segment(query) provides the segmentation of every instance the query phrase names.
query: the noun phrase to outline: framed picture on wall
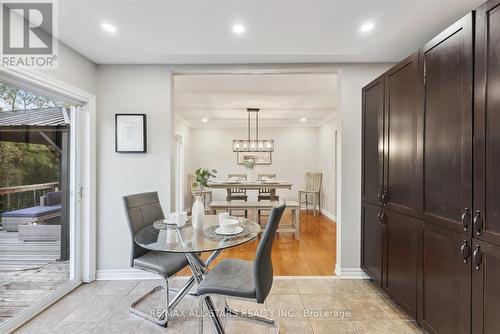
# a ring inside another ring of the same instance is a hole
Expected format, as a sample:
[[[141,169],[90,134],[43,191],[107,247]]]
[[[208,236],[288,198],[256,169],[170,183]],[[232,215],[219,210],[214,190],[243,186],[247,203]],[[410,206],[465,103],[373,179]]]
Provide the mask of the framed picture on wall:
[[[147,139],[146,114],[115,114],[115,151],[119,153],[145,153],[147,150]]]
[[[250,158],[254,158],[255,160],[256,165],[271,165],[272,163],[272,152],[237,152],[237,164],[239,165],[243,165],[243,161]]]

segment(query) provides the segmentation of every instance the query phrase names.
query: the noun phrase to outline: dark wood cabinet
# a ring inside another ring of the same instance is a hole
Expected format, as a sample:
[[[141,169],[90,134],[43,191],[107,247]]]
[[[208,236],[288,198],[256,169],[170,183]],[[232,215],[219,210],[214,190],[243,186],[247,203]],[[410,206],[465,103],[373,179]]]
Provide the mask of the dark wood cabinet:
[[[381,216],[383,212],[382,208],[364,201],[362,204],[361,219],[362,224],[361,259],[361,266],[376,283],[380,286],[382,281],[383,255],[382,251],[383,243],[383,233],[382,218]]]
[[[471,238],[430,223],[425,223],[423,235],[423,259],[422,268],[423,274],[421,283],[422,297],[421,305],[422,311],[419,317],[419,321],[430,333],[451,334],[471,333],[471,257],[472,251]]]
[[[382,217],[382,225],[384,228],[384,233],[383,288],[399,305],[415,318],[417,317],[417,279],[419,275],[421,256],[421,242],[423,225],[421,221],[403,214],[388,210],[384,210]]]
[[[472,111],[473,65],[473,38],[472,31],[473,13],[468,15],[447,29],[430,42],[421,50],[422,64],[424,75],[424,96],[425,116],[423,138],[423,218],[458,232],[471,234],[470,218],[472,207]]]
[[[422,81],[419,71],[417,52],[394,67],[385,74],[385,118],[384,125],[385,129],[384,162],[384,185],[385,194],[384,203],[386,207],[405,213],[416,215],[418,212],[421,184],[420,172],[417,162],[418,135],[421,129],[423,120]]]
[[[500,334],[500,0],[491,0],[455,23],[425,45],[415,54],[405,59],[363,89],[362,212],[362,267],[372,279],[427,331],[436,334]]]
[[[475,239],[473,240],[472,263],[472,332],[476,334],[492,334],[500,332],[500,247],[483,242]]]
[[[476,28],[475,69],[474,145],[474,202],[473,211],[474,237],[496,244],[500,245],[500,117],[500,9],[500,1],[489,1],[477,11]]]
[[[362,163],[362,200],[373,203],[378,203],[382,195],[383,185],[383,149],[384,133],[383,129],[384,119],[384,83],[383,76],[375,80],[364,88],[363,87],[362,96],[363,111],[362,115],[363,121],[362,142],[363,146]]]

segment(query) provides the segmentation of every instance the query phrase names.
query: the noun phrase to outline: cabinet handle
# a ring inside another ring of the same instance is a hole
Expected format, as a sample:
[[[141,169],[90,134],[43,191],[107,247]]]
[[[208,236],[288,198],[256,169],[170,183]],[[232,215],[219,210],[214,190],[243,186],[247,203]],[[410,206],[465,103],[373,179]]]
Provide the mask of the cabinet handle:
[[[476,247],[473,253],[473,256],[475,267],[476,270],[480,270],[480,265],[482,262],[482,253],[479,245],[476,245]]]
[[[379,204],[382,204],[382,196],[383,192],[382,188],[379,192],[377,197],[378,199]]]
[[[383,205],[387,204],[388,200],[388,193],[385,189],[382,193],[381,200],[382,198],[382,204],[385,204]]]
[[[473,221],[475,233],[478,237],[479,235],[480,237],[483,226],[483,220],[481,216],[481,212],[478,210],[477,209],[475,217]]]
[[[464,242],[462,246],[461,247],[461,252],[463,256],[464,260],[464,263],[467,263],[470,256],[471,250],[470,246],[469,245],[467,240],[464,240]]]
[[[469,208],[465,208],[465,210],[462,216],[462,222],[464,227],[464,231],[468,231],[470,224],[470,215]]]
[[[384,225],[384,220],[386,215],[384,211],[382,209],[378,214],[378,220],[381,225]]]

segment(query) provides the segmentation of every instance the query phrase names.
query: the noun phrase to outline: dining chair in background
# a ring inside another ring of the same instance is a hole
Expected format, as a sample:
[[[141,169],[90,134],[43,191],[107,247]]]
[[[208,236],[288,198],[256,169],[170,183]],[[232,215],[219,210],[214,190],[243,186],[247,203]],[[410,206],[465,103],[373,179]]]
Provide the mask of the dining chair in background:
[[[227,191],[226,201],[230,202],[231,201],[247,201],[248,199],[247,190],[245,189],[233,188],[228,188]],[[247,180],[247,175],[245,174],[228,174],[228,180],[232,180],[245,181]],[[244,209],[244,215],[246,219],[248,216],[248,211]],[[231,215],[231,210],[229,212]]]
[[[299,191],[299,202],[301,206],[304,202],[307,211],[309,207],[309,196],[312,196],[313,213],[316,217],[317,214],[316,207],[319,206],[319,213],[321,213],[321,193],[322,177],[322,173],[315,173],[308,172],[306,175],[306,185],[305,189]],[[303,196],[305,196],[305,202],[301,201]]]
[[[275,188],[260,188],[258,191],[258,195],[257,199],[259,202],[262,201],[278,201],[280,196],[276,195],[276,192]],[[257,181],[276,180],[276,174],[258,174],[257,177]],[[258,217],[258,223],[260,226],[261,218],[261,212],[264,211],[269,211],[267,210],[259,210],[257,211]]]
[[[189,204],[195,203],[194,202],[196,196],[200,196],[204,205],[205,209],[205,211],[209,211],[209,206],[212,201],[212,191],[209,189],[204,189],[202,192],[199,187],[195,186],[193,186],[193,182],[195,181],[196,177],[194,174],[188,174],[188,185],[192,195],[191,200],[193,201]]]
[[[169,297],[169,278],[176,274],[189,264],[185,254],[178,254],[168,253],[146,250],[135,243],[134,236],[143,228],[154,223],[156,221],[164,218],[164,214],[160,204],[157,192],[148,192],[123,197],[123,201],[128,224],[132,240],[132,247],[130,259],[130,267],[160,275],[164,282],[164,286],[157,286],[138,299],[131,303],[130,307],[130,311],[139,316],[166,328],[168,319],[170,298]],[[135,306],[147,297],[160,289],[164,289],[166,293],[166,304],[165,311],[157,318],[150,314],[147,314],[136,309]]]
[[[227,298],[248,300],[262,304],[264,303],[271,289],[273,282],[273,268],[271,254],[275,234],[286,205],[285,201],[281,201],[279,206],[272,208],[270,213],[268,222],[263,232],[259,243],[257,249],[254,261],[249,261],[237,259],[224,259],[210,271],[206,275],[199,285],[197,290],[197,294],[203,301],[203,297],[208,295],[219,296],[223,296]],[[246,312],[241,312],[231,309],[225,300],[224,312],[231,315],[262,322],[273,325],[279,334],[279,323],[274,320],[259,316]],[[200,321],[201,333],[203,328],[203,316]]]

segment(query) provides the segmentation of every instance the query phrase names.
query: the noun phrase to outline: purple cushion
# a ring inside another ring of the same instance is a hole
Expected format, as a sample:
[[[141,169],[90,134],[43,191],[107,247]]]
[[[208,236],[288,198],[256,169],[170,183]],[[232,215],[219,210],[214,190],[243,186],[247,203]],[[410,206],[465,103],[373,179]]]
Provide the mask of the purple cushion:
[[[18,210],[7,212],[2,213],[2,217],[9,217],[30,218],[34,218],[44,216],[49,214],[56,213],[61,211],[61,205],[56,205],[52,206],[37,206]]]

